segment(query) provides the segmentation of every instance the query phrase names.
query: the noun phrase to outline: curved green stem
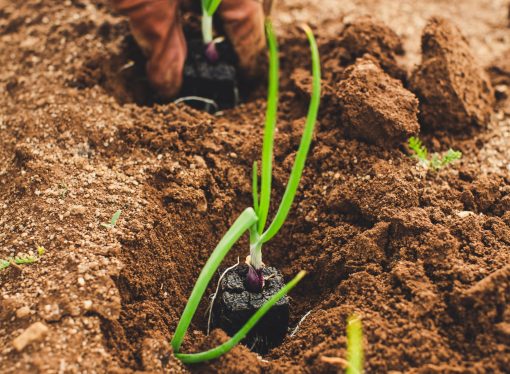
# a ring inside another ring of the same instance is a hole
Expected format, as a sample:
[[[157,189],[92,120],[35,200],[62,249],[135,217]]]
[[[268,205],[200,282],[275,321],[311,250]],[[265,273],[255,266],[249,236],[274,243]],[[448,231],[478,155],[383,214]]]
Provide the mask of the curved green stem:
[[[247,334],[270,309],[275,304],[283,297],[306,275],[306,271],[300,271],[295,277],[274,295],[259,309],[254,314],[234,336],[226,342],[217,347],[204,352],[191,354],[179,353],[175,354],[176,358],[180,359],[185,364],[197,363],[214,359],[228,352],[243,339]]]
[[[252,208],[247,208],[241,214],[220,241],[209,258],[201,272],[179,321],[174,335],[171,342],[172,347],[174,352],[178,352],[182,343],[185,334],[195,313],[201,299],[211,279],[225,256],[241,236],[247,230],[257,222],[257,216]]]
[[[261,177],[260,204],[258,214],[259,218],[258,227],[259,235],[263,232],[267,218],[270,203],[272,171],[273,146],[274,142],[274,135],[277,117],[279,82],[279,68],[278,47],[276,38],[269,18],[266,22],[266,33],[268,41],[269,55],[269,72],[268,93],[264,133],[262,154]]]
[[[321,90],[321,74],[319,53],[317,45],[311,29],[306,24],[303,28],[307,36],[310,45],[312,61],[312,72],[313,76],[312,93],[305,125],[299,148],[297,152],[295,160],[285,192],[275,217],[268,229],[263,234],[261,238],[262,243],[266,242],[276,235],[282,226],[286,219],[293,202],[300,181],[311,142],[318,112],[320,102]]]

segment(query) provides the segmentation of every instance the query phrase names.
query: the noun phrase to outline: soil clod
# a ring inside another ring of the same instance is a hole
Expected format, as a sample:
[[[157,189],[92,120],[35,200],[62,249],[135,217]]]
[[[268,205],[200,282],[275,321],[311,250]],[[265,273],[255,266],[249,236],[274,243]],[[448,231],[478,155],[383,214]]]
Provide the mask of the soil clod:
[[[475,128],[485,128],[489,122],[494,102],[494,94],[489,78],[473,56],[468,43],[458,28],[446,19],[435,17],[430,19],[422,34],[422,62],[413,74],[410,80],[410,88],[418,97],[420,101],[420,119],[423,126],[428,129],[442,129],[457,132],[469,131]]]
[[[417,117],[418,109],[418,101],[414,95],[403,87],[402,83],[385,73],[371,56],[366,56],[357,60],[355,64],[346,70],[347,78],[339,83],[337,90],[337,95],[340,103],[342,120],[346,127],[347,134],[354,138],[387,147],[391,147],[405,140],[419,132],[419,126]]]
[[[366,54],[370,54],[378,60],[382,68],[390,75],[395,78],[402,80],[406,80],[406,71],[397,64],[397,55],[403,55],[404,52],[401,39],[394,31],[381,21],[369,16],[361,16],[345,26],[340,35],[337,41],[331,43],[337,46],[334,53],[337,54],[342,65],[345,66],[355,63],[356,59]]]

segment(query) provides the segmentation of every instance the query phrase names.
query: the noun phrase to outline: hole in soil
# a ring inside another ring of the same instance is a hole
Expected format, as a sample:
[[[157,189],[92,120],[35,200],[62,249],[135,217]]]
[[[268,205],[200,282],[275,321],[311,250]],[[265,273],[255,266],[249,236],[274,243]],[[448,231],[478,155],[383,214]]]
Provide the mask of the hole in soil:
[[[227,205],[224,212],[202,214],[195,206],[175,201],[167,206],[164,201],[166,183],[160,183],[155,191],[150,186],[152,196],[159,196],[158,204],[163,212],[162,219],[151,224],[141,222],[135,224],[144,227],[131,239],[122,241],[122,252],[120,257],[125,266],[120,275],[115,281],[121,295],[122,305],[121,316],[118,323],[105,322],[102,327],[109,346],[126,367],[142,370],[144,363],[140,360],[144,339],[163,335],[166,342],[170,341],[184,307],[204,263],[230,223],[228,217],[236,216]],[[304,290],[292,294],[292,299],[287,299],[277,306],[261,326],[262,333],[252,334],[244,344],[263,354],[281,343],[302,317],[314,304]],[[194,317],[183,346],[183,351],[192,352],[207,331],[209,298],[216,288],[219,276],[226,268],[236,263],[236,258],[244,259],[247,253],[248,241],[245,235],[223,262],[218,273],[212,280]],[[281,266],[289,247],[283,243],[289,243],[294,219],[292,217],[288,227],[278,235],[278,246],[267,246],[267,261],[272,265]],[[271,277],[267,274],[270,279],[269,286],[273,285],[279,289],[284,283],[283,276]],[[249,300],[252,309],[258,309],[264,300]],[[248,195],[239,199],[239,206],[245,206],[249,199]],[[295,271],[286,269],[286,282],[294,275]],[[241,327],[234,324],[232,330],[226,329],[230,336]],[[314,296],[325,293],[318,290],[316,283]],[[304,279],[303,285],[310,290],[309,282]],[[207,198],[209,206],[215,200]],[[276,318],[280,323],[273,325]],[[266,270],[274,272],[274,267]],[[214,306],[219,306],[218,299]]]
[[[235,107],[240,103],[250,100],[253,92],[259,87],[251,82],[245,82],[239,79],[237,69],[237,58],[230,43],[224,40],[216,43],[219,60],[213,63],[207,61],[202,40],[196,37],[196,33],[190,32],[186,34],[188,49],[188,55],[183,74],[183,86],[178,96],[171,100],[185,103],[197,109],[212,113],[216,111]],[[170,102],[160,98],[152,88],[146,74],[146,58],[132,36],[128,35],[121,42],[120,52],[114,56],[91,52],[90,56],[77,72],[74,79],[69,84],[78,88],[85,88],[100,85],[107,93],[115,98],[120,104],[133,103],[142,106],[149,106]]]

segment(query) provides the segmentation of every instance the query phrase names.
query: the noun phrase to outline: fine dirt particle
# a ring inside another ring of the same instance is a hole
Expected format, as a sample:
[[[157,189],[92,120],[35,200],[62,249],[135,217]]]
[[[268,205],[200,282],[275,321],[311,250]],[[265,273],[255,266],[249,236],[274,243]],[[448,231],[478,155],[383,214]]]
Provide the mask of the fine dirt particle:
[[[28,345],[34,342],[41,340],[47,334],[49,329],[46,325],[41,322],[36,322],[32,324],[18,336],[14,339],[12,343],[15,349],[20,352],[25,349]]]
[[[386,74],[370,56],[366,56],[357,60],[354,65],[346,69],[346,79],[340,82],[336,90],[340,107],[342,121],[346,127],[346,133],[352,137],[372,143],[387,147],[391,147],[406,140],[420,131],[417,117],[418,109],[418,101],[414,94],[405,89],[400,81]]]
[[[422,34],[422,62],[413,73],[410,79],[410,88],[418,97],[420,101],[420,121],[423,127],[427,129],[449,130],[455,132],[468,132],[478,128],[485,128],[489,122],[494,102],[494,94],[489,78],[473,56],[469,44],[460,31],[452,22],[440,17],[434,17],[429,20]]]

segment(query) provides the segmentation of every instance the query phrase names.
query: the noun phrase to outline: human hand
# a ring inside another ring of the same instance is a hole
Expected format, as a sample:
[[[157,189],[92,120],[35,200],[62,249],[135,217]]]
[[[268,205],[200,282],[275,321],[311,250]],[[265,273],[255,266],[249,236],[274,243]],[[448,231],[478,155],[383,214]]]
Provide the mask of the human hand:
[[[182,84],[183,70],[187,52],[187,48],[179,15],[179,0],[112,0],[114,8],[123,14],[129,17],[131,29],[134,37],[148,59],[147,64],[147,73],[149,80],[154,88],[162,97],[169,98],[174,97],[179,91]],[[265,49],[264,16],[262,5],[255,0],[222,0],[217,13],[222,21],[226,35],[232,44],[237,55],[242,74],[247,78],[252,78],[257,74],[259,57]]]

